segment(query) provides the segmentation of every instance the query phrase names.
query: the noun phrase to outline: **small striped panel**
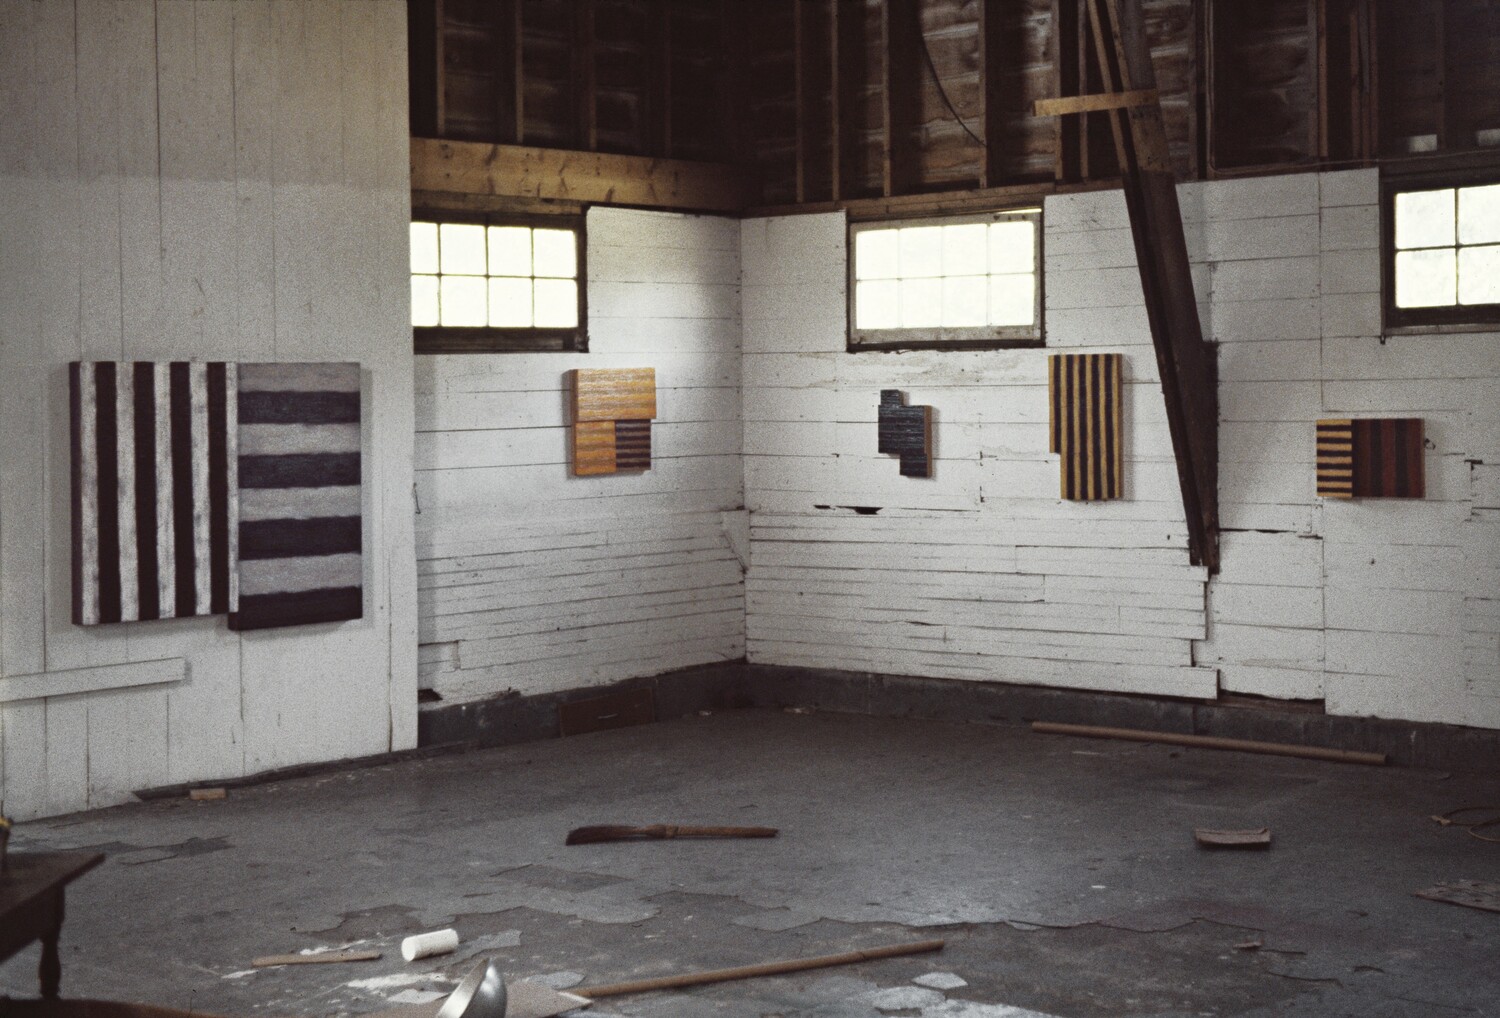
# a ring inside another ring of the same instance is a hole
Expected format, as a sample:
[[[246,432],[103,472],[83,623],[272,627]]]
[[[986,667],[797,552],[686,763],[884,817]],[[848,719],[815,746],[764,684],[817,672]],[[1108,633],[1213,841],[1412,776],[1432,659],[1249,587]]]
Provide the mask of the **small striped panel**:
[[[358,363],[330,364],[244,364],[239,367],[238,420],[238,554],[234,605],[229,616],[230,629],[242,631],[361,618],[363,610],[360,371]]]
[[[1325,419],[1317,421],[1317,493],[1323,497],[1349,498],[1354,497],[1420,498],[1425,496],[1424,423],[1422,418]]]
[[[1061,497],[1070,500],[1101,500],[1123,498],[1122,353],[1054,355],[1049,358],[1050,451],[1060,455]]]
[[[648,470],[651,465],[651,422],[647,420],[617,420],[614,424],[616,470]]]
[[[571,424],[572,473],[576,476],[595,476],[629,470],[646,470],[651,468],[651,443],[650,422],[656,415],[655,373],[653,368],[632,369],[576,369],[570,372],[569,389]]]
[[[1316,422],[1316,479],[1318,496],[1329,498],[1353,498],[1353,421],[1346,419],[1321,419]]]
[[[236,365],[219,362],[73,362],[70,367],[73,622],[82,625],[217,614],[231,609],[236,536],[233,520],[236,480],[231,466],[236,456]]]
[[[654,368],[632,369],[576,369],[572,386],[574,421],[647,420],[656,417],[656,388]]]
[[[574,424],[572,431],[573,461],[573,474],[580,476],[590,476],[616,473],[616,447],[615,443],[616,425],[615,421],[582,421]]]

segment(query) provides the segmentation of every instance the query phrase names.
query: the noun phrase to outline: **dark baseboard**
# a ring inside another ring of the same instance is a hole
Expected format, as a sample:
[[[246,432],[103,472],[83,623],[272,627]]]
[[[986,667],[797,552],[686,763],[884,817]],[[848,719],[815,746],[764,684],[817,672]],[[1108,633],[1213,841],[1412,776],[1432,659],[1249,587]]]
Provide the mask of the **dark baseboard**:
[[[1017,726],[1043,721],[1107,726],[1382,753],[1395,765],[1443,770],[1500,771],[1500,730],[1366,718],[1330,716],[1310,704],[1237,699],[1222,702],[908,676],[735,663],[681,669],[654,677],[533,697],[512,696],[459,705],[428,705],[419,720],[419,746],[435,748],[450,744],[501,745],[554,737],[558,734],[557,707],[563,703],[644,686],[655,691],[657,719],[678,717],[707,709],[804,707],[829,712]]]
[[[1254,706],[1162,697],[908,676],[748,664],[742,661],[685,668],[650,677],[527,697],[513,694],[462,704],[427,703],[419,711],[417,749],[292,767],[218,781],[201,781],[138,791],[138,798],[179,797],[195,786],[239,787],[465,751],[558,737],[560,705],[616,692],[646,688],[653,691],[657,720],[681,717],[703,710],[804,707],[829,712],[1014,726],[1044,721],[1117,727],[1383,753],[1396,765],[1440,770],[1500,772],[1500,730],[1382,719],[1331,716],[1303,705],[1265,701]]]
[[[1282,705],[1272,700],[1253,707],[1194,700],[956,680],[755,665],[746,665],[744,690],[752,705],[764,707],[800,706],[829,711],[961,722],[1024,725],[1037,721],[1098,725],[1383,753],[1396,765],[1443,770],[1500,771],[1500,730],[1371,718],[1331,716],[1299,704]]]

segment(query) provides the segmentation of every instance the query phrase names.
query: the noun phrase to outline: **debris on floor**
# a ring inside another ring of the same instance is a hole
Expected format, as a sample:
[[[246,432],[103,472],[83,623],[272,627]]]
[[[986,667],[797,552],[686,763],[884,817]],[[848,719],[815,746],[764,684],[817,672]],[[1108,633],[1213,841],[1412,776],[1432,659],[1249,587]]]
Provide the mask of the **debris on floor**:
[[[328,964],[379,960],[383,954],[379,951],[366,950],[364,951],[331,951],[263,956],[252,960],[252,968],[262,968],[289,965]]]
[[[401,952],[404,959],[409,962],[433,956],[451,953],[457,949],[460,940],[456,930],[449,928],[406,937],[401,944]]]
[[[1500,843],[1500,836],[1479,833],[1483,831],[1493,829],[1500,834],[1500,806],[1471,806],[1457,808],[1440,815],[1434,815],[1430,818],[1441,826],[1455,826],[1465,829],[1470,836],[1479,840],[1494,843]]]
[[[968,985],[967,981],[954,973],[944,972],[933,972],[916,977],[911,981],[916,985],[932,989],[946,991],[961,988]]]
[[[1416,897],[1492,912],[1500,912],[1500,884],[1468,880],[1458,880],[1445,882],[1424,890],[1414,892]]]
[[[1265,849],[1271,845],[1272,836],[1269,828],[1263,828],[1243,830],[1223,830],[1195,828],[1193,832],[1196,843],[1201,847],[1214,849],[1225,848]]]
[[[206,787],[189,789],[189,799],[193,801],[215,801],[227,799],[227,790],[222,787]]]
[[[579,989],[578,994],[591,999],[697,986],[832,967],[869,961],[939,951],[946,945],[941,939],[883,946],[830,955],[771,962],[759,964],[623,982]]]
[[[646,826],[600,825],[580,827],[569,832],[564,844],[571,845],[589,844],[630,840],[662,840],[680,838],[763,838],[776,837],[778,829],[763,827],[653,825]]]

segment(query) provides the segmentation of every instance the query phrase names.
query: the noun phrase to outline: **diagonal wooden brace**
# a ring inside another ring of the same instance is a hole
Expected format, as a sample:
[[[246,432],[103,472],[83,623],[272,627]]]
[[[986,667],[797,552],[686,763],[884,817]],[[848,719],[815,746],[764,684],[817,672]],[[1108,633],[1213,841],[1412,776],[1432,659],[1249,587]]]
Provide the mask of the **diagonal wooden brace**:
[[[1219,564],[1217,398],[1216,352],[1203,338],[1161,108],[1158,99],[1108,111],[1120,159],[1125,193],[1179,477],[1192,561],[1217,574]],[[1155,79],[1138,0],[1087,0],[1102,81],[1109,92],[1125,94],[1155,90]]]

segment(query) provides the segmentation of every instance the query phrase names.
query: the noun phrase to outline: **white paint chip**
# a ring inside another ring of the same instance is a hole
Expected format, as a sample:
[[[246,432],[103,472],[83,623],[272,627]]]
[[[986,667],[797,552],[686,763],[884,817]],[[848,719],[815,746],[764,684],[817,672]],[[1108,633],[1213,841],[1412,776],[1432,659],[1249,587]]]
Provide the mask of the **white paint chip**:
[[[876,991],[865,998],[877,1009],[883,1011],[912,1010],[921,1009],[942,1004],[944,1000],[943,995],[936,990],[917,987],[894,987]]]
[[[960,988],[968,985],[966,980],[954,973],[946,972],[933,972],[916,977],[911,981],[916,985],[933,989],[945,991]]]
[[[411,989],[406,989],[388,998],[389,1003],[404,1005],[417,1005],[429,1003],[445,997],[446,993],[439,991],[431,991]]]
[[[541,984],[558,991],[565,990],[580,984],[584,978],[582,974],[571,971],[561,971],[537,976],[529,977],[529,981]]]

